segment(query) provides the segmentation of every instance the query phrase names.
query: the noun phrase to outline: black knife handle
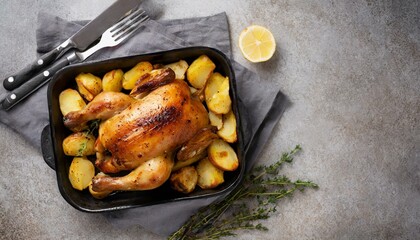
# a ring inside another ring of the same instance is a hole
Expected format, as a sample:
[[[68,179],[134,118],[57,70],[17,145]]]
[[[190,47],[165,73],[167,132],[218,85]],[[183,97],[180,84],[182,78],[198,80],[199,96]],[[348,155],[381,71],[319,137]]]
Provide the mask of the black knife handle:
[[[66,56],[58,60],[52,65],[46,69],[41,73],[37,75],[23,84],[19,87],[8,93],[2,104],[3,110],[8,110],[27,97],[45,84],[49,81],[52,75],[65,66],[70,64],[66,54]]]
[[[37,60],[28,65],[17,73],[4,79],[3,84],[4,88],[10,91],[15,89],[30,79],[35,75],[45,68],[56,59],[70,49],[74,47],[74,43],[70,40],[66,40],[66,41],[57,47],[38,58]]]

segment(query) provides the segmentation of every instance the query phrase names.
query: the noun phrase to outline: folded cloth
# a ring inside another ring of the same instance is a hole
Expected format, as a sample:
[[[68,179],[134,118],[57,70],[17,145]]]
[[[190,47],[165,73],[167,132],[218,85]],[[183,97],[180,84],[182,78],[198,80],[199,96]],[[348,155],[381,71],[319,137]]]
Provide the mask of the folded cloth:
[[[113,48],[105,49],[94,54],[86,61],[92,61],[123,56],[140,54],[190,46],[206,46],[218,49],[231,58],[231,51],[228,21],[225,12],[216,15],[205,17],[174,20],[166,20],[160,21],[150,20],[144,24],[134,36],[121,45]],[[248,169],[252,167],[270,135],[273,128],[280,118],[288,103],[286,97],[279,91],[278,87],[262,82],[257,75],[232,60],[237,83],[241,119],[244,124],[246,149],[245,161]],[[217,197],[168,203],[147,207],[116,211],[104,214],[111,223],[118,227],[127,227],[131,225],[140,225],[149,230],[161,235],[167,235],[175,231],[195,212],[201,207],[209,204],[217,199]],[[48,114],[46,92],[47,87],[45,85],[33,95],[16,106],[8,112],[0,111],[0,121],[20,134],[37,148],[41,149],[40,137],[42,129],[48,124]],[[84,22],[69,22],[46,13],[41,13],[38,19],[37,40],[38,52],[42,53],[48,51],[62,42],[83,26]],[[0,96],[5,93],[5,89],[0,89]]]

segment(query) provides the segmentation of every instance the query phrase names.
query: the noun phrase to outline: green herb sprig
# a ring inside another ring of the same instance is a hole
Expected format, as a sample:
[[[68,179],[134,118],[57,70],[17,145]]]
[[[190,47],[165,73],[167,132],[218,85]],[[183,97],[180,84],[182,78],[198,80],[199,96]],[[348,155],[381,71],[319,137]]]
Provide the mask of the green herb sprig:
[[[235,236],[237,230],[253,230],[266,231],[269,229],[263,225],[260,220],[268,219],[272,213],[276,212],[276,207],[279,200],[288,196],[292,196],[295,191],[303,191],[307,188],[318,188],[318,185],[310,181],[306,181],[300,180],[292,181],[287,177],[278,175],[281,166],[285,163],[292,163],[294,155],[302,149],[298,144],[292,151],[282,154],[280,160],[268,166],[260,166],[254,167],[252,171],[245,176],[243,183],[223,199],[201,209],[194,215],[182,226],[167,239],[172,240],[212,239],[218,239],[228,236]]]

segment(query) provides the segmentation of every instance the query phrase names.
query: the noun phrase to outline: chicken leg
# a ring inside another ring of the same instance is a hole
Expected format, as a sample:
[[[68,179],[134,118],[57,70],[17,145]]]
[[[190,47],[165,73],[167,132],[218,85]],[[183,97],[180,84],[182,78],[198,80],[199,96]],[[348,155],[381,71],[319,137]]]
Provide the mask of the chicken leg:
[[[147,161],[143,164],[138,167],[125,176],[121,177],[111,177],[103,174],[99,174],[92,179],[92,190],[96,192],[108,192],[122,190],[122,191],[145,190],[149,190],[154,189],[160,186],[169,178],[174,162],[174,154],[169,153],[151,159]]]

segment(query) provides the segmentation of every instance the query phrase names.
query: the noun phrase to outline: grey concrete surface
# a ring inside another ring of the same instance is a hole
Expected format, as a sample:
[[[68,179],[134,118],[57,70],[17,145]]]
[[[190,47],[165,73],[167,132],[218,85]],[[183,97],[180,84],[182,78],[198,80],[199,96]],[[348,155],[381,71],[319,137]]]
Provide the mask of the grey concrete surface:
[[[304,149],[292,165],[285,167],[281,172],[291,177],[309,179],[321,185],[318,191],[308,191],[281,202],[277,213],[264,223],[271,229],[264,233],[243,231],[230,239],[420,239],[420,1],[301,1],[266,0],[262,1],[240,0],[222,1],[167,0],[158,2],[164,10],[163,19],[169,19],[209,15],[225,11],[230,22],[234,59],[256,72],[268,83],[277,83],[293,103],[275,129],[260,159],[260,163],[272,163],[283,152],[300,143]],[[4,125],[0,125],[0,239],[163,239],[141,228],[115,229],[100,216],[79,212],[66,203],[58,191],[54,173],[43,161],[39,152]],[[92,19],[113,1],[92,1],[0,0],[0,72],[2,76],[15,71],[35,58],[35,38],[36,16],[39,11],[48,11],[68,20]],[[239,33],[249,24],[260,24],[271,29],[277,41],[277,52],[269,62],[258,64],[249,63],[242,57],[237,44]]]

